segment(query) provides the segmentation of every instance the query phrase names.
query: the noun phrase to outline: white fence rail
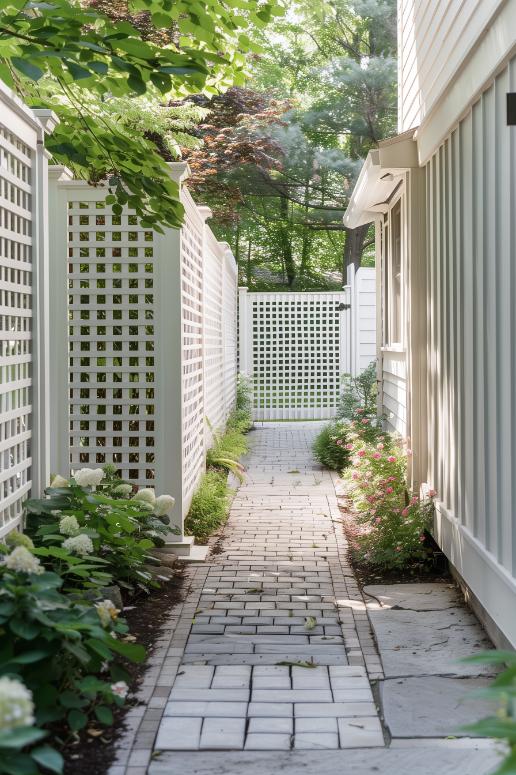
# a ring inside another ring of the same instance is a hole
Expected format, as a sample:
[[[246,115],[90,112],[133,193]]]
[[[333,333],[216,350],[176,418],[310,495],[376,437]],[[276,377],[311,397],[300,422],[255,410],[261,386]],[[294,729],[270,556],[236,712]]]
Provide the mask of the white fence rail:
[[[355,273],[352,267],[348,272],[348,285],[340,292],[271,292],[249,293],[245,287],[239,290],[239,329],[240,369],[251,377],[253,388],[253,412],[256,420],[308,419],[322,419],[334,416],[342,389],[341,378],[344,373],[359,374],[375,357],[376,286],[374,269],[361,268]]]
[[[208,208],[197,207],[183,183],[188,174],[186,164],[170,164],[172,174],[180,184],[185,216],[183,227],[161,235],[140,226],[137,217],[128,211],[117,217],[104,202],[107,190],[74,180],[65,168],[50,168],[51,221],[51,276],[57,280],[51,287],[52,327],[51,368],[58,381],[52,400],[53,434],[50,457],[53,469],[61,471],[113,462],[123,477],[137,485],[155,487],[158,492],[169,492],[176,497],[175,526],[181,530],[193,494],[204,470],[206,450],[212,435],[206,432],[206,417],[214,428],[222,428],[234,403],[236,388],[236,350],[231,345],[236,336],[236,265],[228,245],[218,242],[205,222],[210,213]]]

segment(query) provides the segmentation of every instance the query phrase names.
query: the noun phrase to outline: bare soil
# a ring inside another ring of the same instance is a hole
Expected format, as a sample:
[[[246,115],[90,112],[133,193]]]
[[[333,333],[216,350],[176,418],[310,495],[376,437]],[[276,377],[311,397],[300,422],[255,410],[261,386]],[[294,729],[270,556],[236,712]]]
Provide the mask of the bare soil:
[[[132,704],[128,702],[123,708],[114,709],[114,723],[112,727],[106,728],[92,723],[78,735],[76,740],[68,743],[61,751],[65,759],[64,775],[105,775],[115,760],[116,744],[126,728],[124,719],[128,710],[139,703],[135,700]],[[149,594],[124,599],[124,610],[123,615],[127,622],[131,634],[136,638],[136,642],[146,647],[148,657],[152,654],[153,648],[160,634],[163,625],[172,608],[182,600],[183,572],[180,567],[169,581],[163,582],[160,589]],[[131,692],[135,693],[141,683],[147,667],[147,662],[140,664],[124,663],[124,667],[132,677]]]

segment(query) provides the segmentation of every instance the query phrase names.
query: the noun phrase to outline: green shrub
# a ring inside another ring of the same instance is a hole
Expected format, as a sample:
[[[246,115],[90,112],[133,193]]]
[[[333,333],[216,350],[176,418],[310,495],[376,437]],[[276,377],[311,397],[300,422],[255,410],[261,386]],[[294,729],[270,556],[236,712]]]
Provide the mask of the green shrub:
[[[111,468],[107,466],[107,472],[100,469],[80,469],[69,481],[57,476],[46,491],[47,498],[30,500],[26,503],[28,518],[27,528],[31,537],[40,544],[35,550],[47,567],[65,578],[67,588],[85,589],[115,583],[128,589],[141,588],[145,590],[159,586],[152,573],[150,566],[159,564],[150,552],[154,547],[163,545],[165,535],[170,532],[168,513],[174,505],[174,499],[167,495],[156,498],[152,489],[146,488],[135,492],[133,487],[114,476]]]
[[[348,435],[352,446],[351,469],[346,475],[350,484],[349,494],[359,523],[364,529],[357,539],[358,548],[354,552],[357,559],[377,568],[387,570],[401,569],[409,562],[424,562],[429,555],[425,543],[425,531],[430,528],[433,510],[432,499],[421,502],[418,496],[409,494],[406,475],[407,459],[412,453],[401,440],[390,434],[375,432],[373,442],[368,440],[369,427],[358,425]]]
[[[373,416],[376,412],[377,381],[376,364],[375,360],[357,377],[353,377],[349,374],[343,375],[343,381],[344,389],[339,401],[336,417],[339,419],[352,419],[357,409],[361,408],[365,416]]]
[[[196,538],[200,543],[206,543],[210,535],[223,524],[227,517],[229,506],[230,491],[227,484],[227,473],[209,469],[204,475],[197,490],[193,496],[189,511],[184,523],[185,531]]]
[[[348,443],[348,439],[349,425],[341,421],[336,421],[324,426],[314,441],[312,448],[314,456],[322,465],[333,470],[340,471],[344,470],[349,465],[350,457],[350,452],[347,447]]]
[[[106,600],[96,604],[77,602],[61,592],[62,580],[57,574],[46,572],[39,559],[26,546],[18,545],[8,554],[0,567],[0,679],[0,773],[38,773],[38,763],[56,773],[62,770],[62,759],[50,746],[26,749],[49,734],[43,727],[50,722],[65,724],[73,732],[84,728],[93,716],[102,724],[110,725],[113,720],[110,706],[122,704],[127,692],[127,674],[116,661],[119,656],[132,661],[142,661],[146,655],[143,647],[126,641],[127,628],[111,601]],[[21,715],[18,719],[8,714],[8,705],[22,702]]]
[[[464,731],[475,737],[481,736],[503,741],[508,747],[503,751],[504,757],[499,763],[492,775],[514,775],[516,771],[516,655],[515,651],[492,650],[469,657],[463,661],[471,663],[484,663],[503,669],[492,682],[490,686],[482,689],[477,689],[473,695],[481,699],[494,701],[498,706],[491,715],[473,724],[463,727]]]

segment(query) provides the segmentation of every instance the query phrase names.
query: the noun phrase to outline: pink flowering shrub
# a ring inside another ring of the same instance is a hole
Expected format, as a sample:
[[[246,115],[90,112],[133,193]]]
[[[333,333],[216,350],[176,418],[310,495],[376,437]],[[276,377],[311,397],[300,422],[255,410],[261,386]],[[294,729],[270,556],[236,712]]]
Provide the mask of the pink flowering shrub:
[[[406,443],[376,428],[374,434],[364,430],[359,422],[348,435],[351,458],[351,467],[345,475],[350,484],[349,493],[359,524],[363,526],[363,532],[357,537],[357,560],[386,569],[400,569],[409,562],[424,561],[428,555],[425,545],[425,530],[430,526],[433,507],[432,499],[421,502],[419,497],[408,493],[406,480],[407,458],[412,454]]]

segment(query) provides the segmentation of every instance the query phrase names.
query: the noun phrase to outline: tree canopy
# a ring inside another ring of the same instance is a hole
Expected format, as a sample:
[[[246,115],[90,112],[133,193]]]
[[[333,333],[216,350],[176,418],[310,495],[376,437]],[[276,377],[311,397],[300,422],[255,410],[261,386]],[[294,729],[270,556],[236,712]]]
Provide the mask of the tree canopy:
[[[61,122],[48,141],[48,147],[55,160],[72,167],[76,173],[94,182],[108,177],[115,211],[127,204],[139,214],[146,226],[179,225],[182,213],[176,185],[170,178],[163,158],[148,132],[134,118],[134,106],[126,102],[144,98],[147,115],[154,110],[161,121],[173,121],[171,114],[163,114],[161,107],[192,94],[218,94],[233,84],[244,84],[247,54],[259,50],[252,35],[281,11],[274,0],[96,0],[81,2],[77,0],[0,0],[0,78],[10,86],[30,105],[54,109]],[[177,115],[179,132],[201,117],[186,107],[186,126]],[[117,120],[132,111],[133,119]],[[169,137],[174,131],[173,122],[168,129]]]

